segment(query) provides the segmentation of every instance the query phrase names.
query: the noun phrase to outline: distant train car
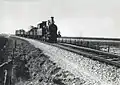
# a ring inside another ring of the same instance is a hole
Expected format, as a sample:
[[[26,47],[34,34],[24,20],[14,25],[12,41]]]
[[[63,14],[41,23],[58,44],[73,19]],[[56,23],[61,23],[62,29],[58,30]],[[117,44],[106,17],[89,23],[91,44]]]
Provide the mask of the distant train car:
[[[29,34],[29,38],[33,38],[33,30],[31,28],[28,32]]]
[[[37,29],[37,39],[40,39],[42,36],[42,29]]]
[[[30,29],[27,33],[27,37],[35,39],[37,38],[37,29],[39,28],[32,26],[30,26]]]
[[[19,36],[24,37],[26,33],[25,30],[21,29],[20,30],[16,30],[16,35]]]
[[[42,32],[41,23],[37,24],[37,29],[38,27],[37,32],[37,39],[40,40],[42,36]]]
[[[29,32],[26,32],[25,35],[26,38],[29,38]]]
[[[37,39],[42,40],[44,40],[44,38],[47,32],[46,29],[46,21],[42,21],[44,22],[38,24],[37,27],[38,28],[37,31]]]
[[[19,36],[20,32],[19,30],[16,30],[15,35],[18,36]]]
[[[20,32],[20,36],[23,37],[25,36],[25,30],[21,29]]]
[[[37,29],[38,27],[37,32],[38,37],[39,39],[42,35],[42,27],[41,29],[42,25],[41,27],[42,24],[40,23],[38,24],[37,25]]]
[[[34,27],[33,30],[33,38],[36,39],[37,39],[37,32],[38,28],[36,27]]]

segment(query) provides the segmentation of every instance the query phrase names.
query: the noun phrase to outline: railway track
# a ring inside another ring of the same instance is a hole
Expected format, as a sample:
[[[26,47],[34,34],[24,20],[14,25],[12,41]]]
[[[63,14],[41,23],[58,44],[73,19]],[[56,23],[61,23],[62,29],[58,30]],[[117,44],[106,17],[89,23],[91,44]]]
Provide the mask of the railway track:
[[[118,50],[120,50],[120,39],[118,38],[96,38],[82,37],[61,37],[57,39],[58,41],[58,43],[65,43],[75,45],[89,48],[94,49],[101,51],[107,52],[115,54],[120,55]]]
[[[98,50],[93,49],[85,47],[78,46],[64,43],[60,43],[58,44],[52,44],[52,46],[58,47],[65,50],[72,52],[77,54],[82,55],[88,58],[99,61],[104,63],[118,67],[120,67],[120,56],[118,55],[113,54],[106,52],[105,52]],[[50,43],[49,45],[51,45]]]
[[[57,39],[60,40],[71,40],[69,39],[74,40],[84,40],[91,41],[95,41],[108,42],[120,42],[120,38],[106,38],[94,37],[61,37]]]

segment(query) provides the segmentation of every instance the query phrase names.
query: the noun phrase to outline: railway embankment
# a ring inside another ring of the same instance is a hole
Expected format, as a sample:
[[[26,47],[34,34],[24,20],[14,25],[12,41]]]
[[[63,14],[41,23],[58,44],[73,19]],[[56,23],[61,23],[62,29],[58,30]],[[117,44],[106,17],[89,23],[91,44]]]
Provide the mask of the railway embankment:
[[[73,53],[59,48],[44,44],[45,43],[40,43],[39,41],[28,39],[24,39],[26,40],[37,48],[40,48],[43,52],[45,55],[50,56],[49,59],[56,63],[56,65],[60,66],[61,68],[66,70],[73,74],[76,77],[83,80],[84,82],[81,84],[74,84],[77,85],[120,85],[120,68],[109,65],[101,62],[97,61],[87,58],[84,56]],[[70,85],[69,83],[68,85]]]
[[[6,51],[7,54],[6,55],[10,57],[8,58],[14,57],[14,60],[12,68],[13,70],[11,75],[12,85],[120,85],[120,69],[116,67],[112,66],[96,61],[92,60],[81,55],[76,54],[62,49],[45,44],[35,40],[22,38],[22,39],[13,37],[15,38],[11,38],[12,41]],[[13,49],[14,47],[14,51]]]
[[[9,74],[12,76],[10,76],[12,84],[13,85],[80,85],[86,82],[84,79],[77,77],[72,73],[69,71],[64,69],[57,64],[57,63],[50,59],[50,56],[46,55],[40,48],[36,47],[29,42],[25,40],[16,38],[10,38],[9,41],[10,39],[9,45],[6,49],[6,56],[10,56],[8,57],[8,61],[10,59],[11,61],[12,57],[14,57],[13,59],[12,72]],[[9,83],[9,82],[10,81],[6,82]]]

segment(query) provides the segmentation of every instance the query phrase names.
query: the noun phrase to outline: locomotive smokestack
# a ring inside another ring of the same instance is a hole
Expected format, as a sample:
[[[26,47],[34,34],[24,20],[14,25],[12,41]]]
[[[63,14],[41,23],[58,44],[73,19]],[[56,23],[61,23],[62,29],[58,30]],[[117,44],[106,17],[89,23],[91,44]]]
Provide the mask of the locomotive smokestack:
[[[54,23],[54,17],[51,17],[51,22]]]

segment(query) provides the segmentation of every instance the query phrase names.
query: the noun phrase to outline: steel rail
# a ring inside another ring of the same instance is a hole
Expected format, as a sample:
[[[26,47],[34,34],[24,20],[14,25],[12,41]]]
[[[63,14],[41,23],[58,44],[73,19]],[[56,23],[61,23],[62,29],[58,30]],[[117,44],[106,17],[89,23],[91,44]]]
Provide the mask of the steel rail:
[[[67,44],[67,45],[64,43],[56,43],[52,44],[54,43],[49,43],[42,41],[39,42],[50,45],[56,47],[69,51],[77,54],[82,55],[85,57],[89,58],[93,60],[97,60],[97,61],[105,63],[109,65],[115,66],[120,68],[120,56],[116,55],[110,53],[97,50],[84,47],[77,46],[75,45]]]
[[[95,60],[105,63],[111,65],[118,67],[120,67],[120,56],[112,54],[105,52],[104,52],[97,50],[83,47],[81,47],[73,45],[58,44],[52,44],[52,46],[55,46],[68,51],[81,55],[83,55],[85,57]]]
[[[60,37],[60,38],[73,39],[84,39],[97,40],[111,40],[116,41],[120,41],[120,38],[110,38],[98,37]]]

